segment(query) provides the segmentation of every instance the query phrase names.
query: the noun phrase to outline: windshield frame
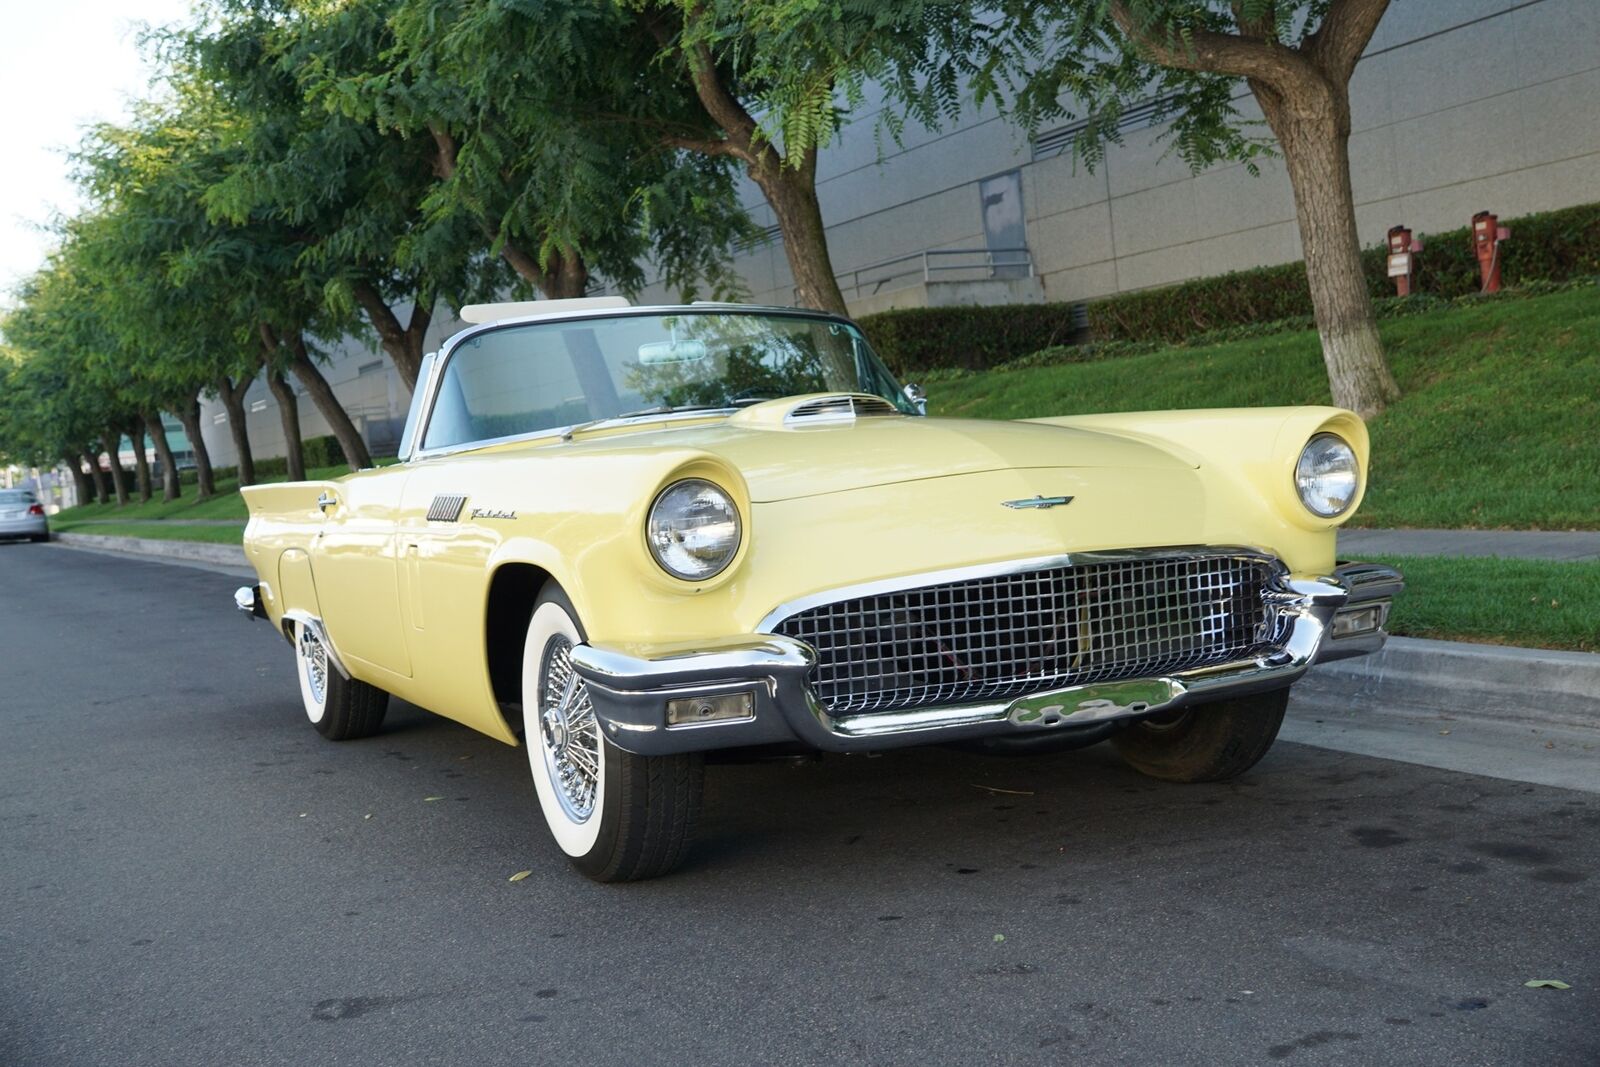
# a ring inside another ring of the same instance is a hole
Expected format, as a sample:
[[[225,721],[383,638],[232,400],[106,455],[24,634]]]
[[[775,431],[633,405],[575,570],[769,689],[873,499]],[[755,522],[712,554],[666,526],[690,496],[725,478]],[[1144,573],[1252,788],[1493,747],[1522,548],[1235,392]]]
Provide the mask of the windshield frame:
[[[768,318],[783,317],[825,321],[846,325],[857,333],[890,381],[903,390],[903,386],[877,355],[860,326],[850,318],[829,312],[800,308],[706,302],[689,305],[655,305],[517,317],[469,327],[451,336],[441,347],[427,380],[409,453],[399,457],[405,463],[511,443],[561,437],[584,422],[428,448],[422,447],[438,396],[439,386],[456,352],[465,342],[489,333],[535,325],[646,316],[659,317],[672,314],[753,315]],[[737,406],[728,406],[605,419],[606,426],[626,427],[646,423],[704,419],[742,410]]]

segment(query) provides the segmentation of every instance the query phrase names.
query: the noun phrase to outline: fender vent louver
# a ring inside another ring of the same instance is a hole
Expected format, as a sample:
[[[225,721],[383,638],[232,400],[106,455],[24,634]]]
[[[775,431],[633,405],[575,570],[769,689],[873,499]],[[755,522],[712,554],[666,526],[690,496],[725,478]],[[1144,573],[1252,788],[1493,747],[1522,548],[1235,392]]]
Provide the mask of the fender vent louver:
[[[863,394],[841,394],[836,396],[822,397],[801,403],[786,415],[784,421],[787,426],[801,426],[845,422],[854,422],[857,418],[891,416],[902,414],[891,403],[880,397]]]
[[[435,496],[426,515],[427,521],[452,522],[457,521],[467,499],[465,495],[442,494]]]

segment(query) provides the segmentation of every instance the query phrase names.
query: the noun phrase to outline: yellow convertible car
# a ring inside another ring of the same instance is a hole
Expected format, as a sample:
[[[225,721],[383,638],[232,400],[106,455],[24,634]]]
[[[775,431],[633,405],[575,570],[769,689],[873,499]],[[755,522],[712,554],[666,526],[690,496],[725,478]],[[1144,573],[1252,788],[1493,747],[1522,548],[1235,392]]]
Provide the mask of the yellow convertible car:
[[[1139,772],[1184,783],[1231,778],[1257,763],[1277,736],[1290,686],[1313,662],[1375,651],[1401,576],[1385,566],[1338,561],[1335,532],[1361,502],[1367,465],[1368,433],[1352,412],[1324,407],[1131,413],[1001,422],[926,417],[920,389],[898,384],[850,320],[813,311],[720,304],[636,308],[615,297],[464,308],[469,325],[424,362],[397,464],[332,480],[250,486],[245,547],[260,581],[237,592],[237,607],[278,627],[295,650],[303,709],[322,736],[342,741],[378,731],[391,693],[512,745],[525,742],[538,802],[555,842],[580,870],[601,881],[642,878],[670,871],[690,848],[708,750],[760,755],[957,743],[992,751],[1056,749],[1108,740]]]

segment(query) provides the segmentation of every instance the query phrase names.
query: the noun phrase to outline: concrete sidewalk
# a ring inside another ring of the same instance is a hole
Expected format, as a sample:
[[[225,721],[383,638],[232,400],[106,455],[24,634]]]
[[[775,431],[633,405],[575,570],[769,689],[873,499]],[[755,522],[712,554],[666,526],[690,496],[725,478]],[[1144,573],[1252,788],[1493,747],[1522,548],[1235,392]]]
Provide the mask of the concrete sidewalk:
[[[1521,531],[1346,529],[1339,532],[1338,549],[1341,558],[1362,558],[1374,555],[1479,557],[1577,562],[1600,562],[1600,531]]]

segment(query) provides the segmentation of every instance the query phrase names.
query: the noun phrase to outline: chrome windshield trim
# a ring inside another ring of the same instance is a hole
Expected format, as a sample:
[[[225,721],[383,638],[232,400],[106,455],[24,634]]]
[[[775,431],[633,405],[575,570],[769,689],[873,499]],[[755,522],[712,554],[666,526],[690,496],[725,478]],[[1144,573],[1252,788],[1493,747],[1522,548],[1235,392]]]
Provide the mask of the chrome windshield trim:
[[[600,424],[580,423],[488,439],[477,440],[460,444],[425,450],[414,450],[412,459],[421,460],[462,453],[505,444],[528,442],[550,438],[560,439],[576,428],[595,429],[610,429],[657,422],[666,422],[725,417],[740,410],[731,407],[690,411],[655,413],[645,416],[609,419]]]
[[[560,323],[669,314],[749,314],[817,319],[845,324],[861,333],[859,325],[847,317],[829,312],[789,307],[707,303],[687,305],[663,305],[583,310],[517,317],[468,326],[447,338],[439,349],[433,372],[426,383],[420,420],[409,455],[399,457],[403,463],[515,441],[561,433],[572,427],[565,426],[505,437],[431,449],[423,448],[440,382],[458,348],[472,338],[499,330],[545,323]]]
[[[1086,551],[981,564],[914,574],[835,588],[786,601],[773,609],[756,625],[757,632],[768,633],[787,618],[808,609],[836,602],[924,587],[1059,567],[1149,559],[1242,559],[1268,564],[1279,578],[1288,574],[1288,569],[1275,555],[1263,549],[1247,546],[1191,546]]]

